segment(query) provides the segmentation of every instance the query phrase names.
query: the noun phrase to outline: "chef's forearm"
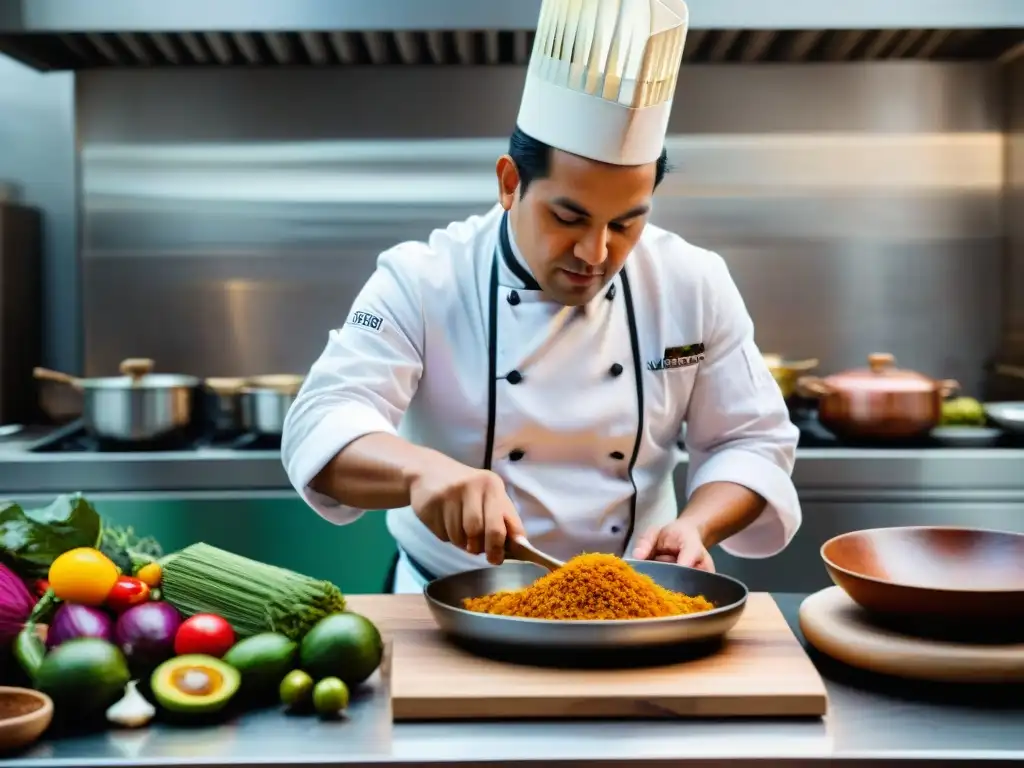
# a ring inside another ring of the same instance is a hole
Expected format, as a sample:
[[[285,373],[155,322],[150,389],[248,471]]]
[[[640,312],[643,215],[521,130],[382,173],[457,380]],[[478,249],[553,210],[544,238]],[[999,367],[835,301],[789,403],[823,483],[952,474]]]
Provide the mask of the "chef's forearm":
[[[333,458],[310,483],[312,489],[333,499],[339,503],[361,509],[391,509],[407,506],[410,502],[411,479],[428,470],[429,465],[444,457],[436,451],[415,445],[397,436],[385,433],[371,433],[354,440]]]
[[[696,489],[691,495],[687,504],[679,516],[694,524],[699,531],[705,547],[710,548],[733,535],[741,531],[754,522],[766,506],[766,500],[758,494],[743,486],[732,482],[720,481],[705,484]]]

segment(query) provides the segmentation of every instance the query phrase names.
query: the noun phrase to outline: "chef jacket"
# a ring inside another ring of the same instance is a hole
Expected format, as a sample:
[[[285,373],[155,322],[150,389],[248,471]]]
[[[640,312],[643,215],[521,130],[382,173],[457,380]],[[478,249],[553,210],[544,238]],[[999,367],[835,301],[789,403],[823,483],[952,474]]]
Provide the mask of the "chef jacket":
[[[517,247],[503,209],[499,207],[433,232],[426,242],[404,242],[383,253],[340,328],[334,329],[287,415],[282,440],[283,462],[293,485],[316,513],[341,526],[365,513],[316,492],[308,484],[348,443],[370,433],[397,434],[470,466],[489,468],[502,478],[532,544],[562,560],[583,552],[630,553],[641,532],[673,522],[681,508],[671,480],[684,423],[688,456],[687,494],[708,482],[727,481],[745,486],[767,499],[767,507],[751,525],[720,544],[730,554],[751,558],[769,557],[786,547],[801,523],[801,509],[791,478],[798,436],[779,389],[756,346],[751,318],[722,258],[649,223],[624,266],[587,305],[568,308],[546,298]],[[488,565],[484,555],[473,555],[437,539],[408,507],[387,511],[387,526],[402,551],[436,577]]]

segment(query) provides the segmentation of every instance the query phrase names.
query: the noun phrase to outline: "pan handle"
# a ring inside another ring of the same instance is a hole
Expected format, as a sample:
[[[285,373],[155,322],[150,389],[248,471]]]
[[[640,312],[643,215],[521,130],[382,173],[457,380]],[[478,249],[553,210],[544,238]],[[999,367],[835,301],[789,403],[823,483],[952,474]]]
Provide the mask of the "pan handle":
[[[35,379],[43,381],[48,381],[56,383],[65,384],[78,389],[82,388],[81,380],[68,374],[41,367],[35,367],[33,370],[33,375]]]

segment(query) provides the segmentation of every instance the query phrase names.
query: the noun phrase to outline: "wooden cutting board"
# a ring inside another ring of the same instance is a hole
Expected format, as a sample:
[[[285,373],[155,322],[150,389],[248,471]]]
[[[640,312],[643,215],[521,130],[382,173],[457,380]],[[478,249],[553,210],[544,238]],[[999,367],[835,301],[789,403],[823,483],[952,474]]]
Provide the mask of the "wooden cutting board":
[[[723,648],[714,655],[670,666],[616,670],[553,669],[505,663],[474,656],[449,644],[438,630],[422,596],[366,596],[350,599],[351,608],[374,620],[390,640],[385,672],[389,679],[394,721],[536,718],[625,718],[822,716],[827,710],[827,697],[823,681],[769,594],[763,593],[750,594],[745,612],[729,635]]]
[[[1007,682],[1024,683],[1024,644],[986,645],[953,642],[914,637],[874,624],[868,615],[840,587],[830,587],[806,598],[799,609],[800,626],[808,642],[821,652],[851,666],[893,676],[943,682],[992,683]]]

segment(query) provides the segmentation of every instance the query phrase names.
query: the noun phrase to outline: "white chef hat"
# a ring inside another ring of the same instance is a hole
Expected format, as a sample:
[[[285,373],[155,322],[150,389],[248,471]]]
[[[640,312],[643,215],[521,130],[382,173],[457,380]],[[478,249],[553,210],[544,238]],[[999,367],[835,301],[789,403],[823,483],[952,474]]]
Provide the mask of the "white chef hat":
[[[531,137],[563,151],[618,165],[640,165],[658,160],[663,148],[688,25],[688,10],[684,0],[543,0],[517,123],[520,129]]]

